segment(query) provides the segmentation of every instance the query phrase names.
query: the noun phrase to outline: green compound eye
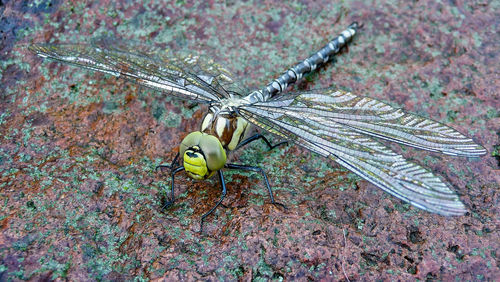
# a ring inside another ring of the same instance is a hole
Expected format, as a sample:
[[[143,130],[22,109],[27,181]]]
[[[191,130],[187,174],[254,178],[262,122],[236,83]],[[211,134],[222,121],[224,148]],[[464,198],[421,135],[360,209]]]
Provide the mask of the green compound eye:
[[[198,131],[188,134],[181,143],[180,154],[182,154],[184,167],[189,176],[197,180],[202,180],[210,177],[218,170],[224,167],[226,160],[226,153],[220,142],[216,137]]]

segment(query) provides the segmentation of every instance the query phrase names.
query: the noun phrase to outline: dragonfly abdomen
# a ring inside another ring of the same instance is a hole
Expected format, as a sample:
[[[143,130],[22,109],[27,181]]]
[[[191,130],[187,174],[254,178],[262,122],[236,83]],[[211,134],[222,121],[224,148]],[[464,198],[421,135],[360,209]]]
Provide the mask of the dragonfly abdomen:
[[[234,150],[237,146],[244,138],[249,128],[248,122],[243,118],[234,114],[229,113],[219,114],[214,115],[214,113],[210,112],[205,115],[203,120],[201,128],[201,132],[203,132],[214,136],[219,139],[223,147],[228,150]]]
[[[290,85],[301,79],[305,75],[313,71],[318,67],[328,62],[332,56],[339,52],[354,36],[359,27],[358,23],[354,22],[338,36],[313,55],[288,70],[279,77],[270,83],[261,91],[263,100],[265,101],[282,92]]]

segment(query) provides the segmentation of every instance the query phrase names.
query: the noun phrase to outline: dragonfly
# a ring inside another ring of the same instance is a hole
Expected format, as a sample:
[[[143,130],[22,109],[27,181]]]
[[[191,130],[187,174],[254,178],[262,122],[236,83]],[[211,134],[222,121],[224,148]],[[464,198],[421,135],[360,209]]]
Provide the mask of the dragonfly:
[[[362,26],[354,22],[321,49],[288,70],[261,89],[244,92],[230,72],[211,60],[203,60],[200,56],[150,51],[144,47],[131,49],[106,39],[96,40],[88,44],[33,44],[27,48],[40,57],[47,58],[123,78],[137,84],[160,92],[165,95],[208,105],[208,111],[201,122],[200,130],[189,133],[180,144],[179,151],[170,165],[162,165],[158,168],[169,168],[171,178],[170,197],[164,207],[170,206],[174,201],[174,189],[175,175],[183,170],[192,178],[198,180],[207,179],[217,174],[221,184],[221,196],[213,207],[201,217],[200,232],[205,219],[222,203],[226,194],[226,185],[222,171],[228,169],[253,171],[262,174],[271,202],[280,205],[274,198],[268,179],[263,169],[257,166],[228,163],[228,154],[256,140],[262,140],[271,149],[286,142],[292,143],[332,160],[388,193],[420,209],[445,216],[456,216],[465,214],[467,210],[449,184],[421,165],[409,161],[380,142],[389,141],[424,150],[453,156],[474,157],[486,154],[486,150],[471,139],[444,124],[410,113],[376,99],[330,88],[304,91],[286,91],[289,86],[328,62],[351,42]],[[286,141],[274,145],[261,133],[250,134],[252,126],[262,129]]]

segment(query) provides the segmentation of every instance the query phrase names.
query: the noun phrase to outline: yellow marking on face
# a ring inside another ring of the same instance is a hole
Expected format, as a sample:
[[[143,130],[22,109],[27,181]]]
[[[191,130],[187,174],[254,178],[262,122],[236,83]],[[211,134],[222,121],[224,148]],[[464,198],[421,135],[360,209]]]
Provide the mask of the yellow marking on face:
[[[243,133],[244,136],[248,125],[248,122],[242,118],[238,116],[237,121],[237,126],[234,132],[231,140],[227,147],[229,150],[233,150],[236,148],[240,141]]]
[[[194,179],[201,180],[211,177],[214,173],[224,167],[227,159],[225,150],[219,140],[215,136],[197,131],[189,134],[182,140],[179,152],[183,157],[183,161],[184,167],[189,176]]]
[[[205,158],[201,152],[195,152],[192,148],[186,150],[183,157],[183,164],[186,171],[190,177],[197,180],[201,180],[206,179],[210,175]]]

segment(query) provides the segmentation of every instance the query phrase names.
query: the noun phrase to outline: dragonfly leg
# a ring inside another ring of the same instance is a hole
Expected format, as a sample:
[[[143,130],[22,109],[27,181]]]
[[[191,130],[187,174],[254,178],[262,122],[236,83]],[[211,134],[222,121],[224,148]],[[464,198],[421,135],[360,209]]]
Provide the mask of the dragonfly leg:
[[[263,135],[259,133],[256,134],[242,141],[236,146],[235,150],[236,150],[256,140],[261,139],[266,143],[270,150],[274,149],[274,148],[284,144],[288,144],[288,141],[283,141],[278,143],[274,145],[272,145],[268,139]]]
[[[218,170],[219,179],[221,183],[222,187],[222,194],[219,200],[216,204],[216,205],[211,208],[208,212],[203,215],[202,214],[200,225],[200,230],[199,232],[201,233],[203,228],[203,224],[206,217],[212,213],[222,202],[226,195],[226,187],[224,178],[221,170]]]
[[[161,170],[163,168],[170,168],[172,170],[175,165],[177,162],[179,158],[179,153],[177,153],[174,159],[170,165],[160,165],[156,166],[155,171],[157,172],[159,168]]]
[[[161,207],[164,209],[168,208],[169,207],[174,203],[175,199],[174,190],[174,186],[175,174],[179,172],[184,170],[184,166],[183,168],[182,166],[172,170],[171,175],[171,192],[170,199]]]
[[[247,170],[256,172],[260,172],[263,175],[265,182],[269,195],[272,204],[283,207],[285,210],[286,208],[287,207],[283,204],[275,201],[272,190],[269,183],[268,179],[263,169],[259,167],[250,166],[244,165],[230,164],[226,164],[225,167],[230,169]]]

